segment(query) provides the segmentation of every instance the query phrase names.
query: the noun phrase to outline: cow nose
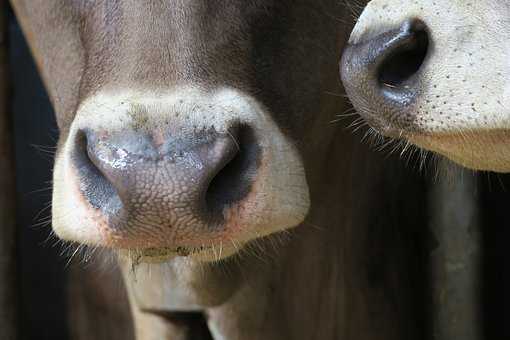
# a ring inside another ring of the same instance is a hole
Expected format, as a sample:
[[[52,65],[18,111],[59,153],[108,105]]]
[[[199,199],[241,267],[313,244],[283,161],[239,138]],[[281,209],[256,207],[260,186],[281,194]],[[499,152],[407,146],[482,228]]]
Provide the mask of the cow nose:
[[[161,228],[188,225],[222,225],[224,208],[241,200],[247,195],[257,170],[259,149],[250,126],[235,126],[222,133],[213,131],[190,132],[178,135],[162,132],[122,131],[113,133],[105,131],[82,130],[78,133],[73,159],[80,178],[80,189],[83,195],[94,208],[100,209],[108,219],[108,225],[112,228],[127,228],[126,232],[135,232],[138,221],[142,221],[145,227]]]
[[[413,102],[419,93],[420,85],[420,75],[430,48],[430,38],[426,24],[418,19],[405,21],[399,28],[385,32],[374,37],[348,46],[345,51],[341,63],[341,76],[347,92],[353,102],[369,108],[373,111],[383,109],[390,113]]]

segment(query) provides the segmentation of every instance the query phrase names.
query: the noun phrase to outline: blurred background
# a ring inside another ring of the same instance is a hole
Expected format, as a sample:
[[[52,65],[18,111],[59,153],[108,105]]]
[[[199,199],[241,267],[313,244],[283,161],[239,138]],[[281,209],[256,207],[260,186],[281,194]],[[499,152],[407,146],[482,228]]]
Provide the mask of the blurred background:
[[[17,194],[16,199],[17,211],[18,251],[19,299],[20,307],[19,330],[22,339],[68,339],[68,331],[66,325],[66,258],[60,255],[62,248],[55,245],[55,239],[50,238],[50,227],[46,222],[50,215],[51,189],[51,178],[54,147],[57,140],[58,132],[52,109],[21,31],[12,12],[9,11],[8,22],[9,34],[8,39],[11,76],[11,98],[16,166],[16,182]]]

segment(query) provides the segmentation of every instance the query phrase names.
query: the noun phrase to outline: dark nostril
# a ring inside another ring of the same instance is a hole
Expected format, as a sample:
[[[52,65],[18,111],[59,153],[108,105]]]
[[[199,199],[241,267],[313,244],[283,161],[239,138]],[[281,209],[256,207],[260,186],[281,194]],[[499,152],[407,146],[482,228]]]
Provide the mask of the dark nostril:
[[[91,149],[90,145],[91,133],[86,131],[79,131],[76,138],[76,144],[72,156],[72,160],[77,170],[80,181],[80,189],[84,196],[94,208],[99,209],[118,210],[121,204],[120,198],[115,188],[96,164],[97,160]]]
[[[400,87],[418,73],[425,61],[429,50],[430,40],[426,25],[421,20],[413,20],[405,23],[398,35],[393,41],[389,43],[387,47],[390,50],[385,52],[385,58],[380,64],[378,71],[378,80],[380,85],[388,87]]]
[[[234,156],[222,164],[217,172],[210,182],[206,192],[205,198],[207,207],[211,213],[221,213],[223,208],[243,199],[249,192],[253,181],[256,175],[259,161],[260,148],[256,141],[254,132],[249,126],[241,125],[229,130],[233,145],[236,149]]]

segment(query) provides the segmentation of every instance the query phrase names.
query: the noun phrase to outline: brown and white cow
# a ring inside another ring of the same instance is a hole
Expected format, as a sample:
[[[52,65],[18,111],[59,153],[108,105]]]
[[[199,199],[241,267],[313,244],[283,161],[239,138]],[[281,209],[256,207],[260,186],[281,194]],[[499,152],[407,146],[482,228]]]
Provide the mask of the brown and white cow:
[[[394,279],[412,265],[400,243],[405,237],[393,235],[409,211],[400,180],[384,181],[389,172],[351,136],[330,123],[347,106],[339,88],[336,65],[348,33],[351,13],[339,0],[165,0],[12,0],[14,7],[33,51],[55,109],[61,134],[54,172],[53,229],[60,238],[80,244],[114,250],[119,256],[139,339],[186,338],[186,328],[176,321],[178,312],[203,311],[215,340],[295,339],[409,339],[420,326],[408,315],[414,302],[404,281]],[[85,328],[92,333],[107,323],[98,316]],[[400,198],[390,202],[380,198],[393,195]],[[378,243],[382,239],[390,243],[387,248]],[[101,279],[88,286],[101,286]],[[88,284],[83,279],[72,284]]]
[[[371,125],[384,135],[405,139],[423,148],[435,151],[471,169],[510,172],[510,85],[510,71],[508,38],[510,34],[510,2],[495,0],[444,0],[440,1],[418,0],[372,0],[359,19],[350,39],[350,45],[343,59],[341,72],[347,92],[358,111]]]

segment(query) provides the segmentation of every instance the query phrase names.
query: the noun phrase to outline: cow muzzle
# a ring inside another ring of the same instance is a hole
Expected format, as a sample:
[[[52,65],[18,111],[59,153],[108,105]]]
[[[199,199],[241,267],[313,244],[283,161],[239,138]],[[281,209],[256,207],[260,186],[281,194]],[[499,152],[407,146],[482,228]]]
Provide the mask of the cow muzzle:
[[[411,150],[408,143],[442,155],[464,166],[474,169],[508,172],[510,161],[508,146],[510,125],[509,100],[509,50],[506,42],[510,32],[508,22],[509,2],[483,1],[373,0],[366,5],[351,34],[341,65],[342,78],[348,95],[354,107],[374,130],[384,135],[404,141],[402,151]]]
[[[58,158],[55,172],[54,229],[64,239],[118,249],[137,250],[142,257],[164,257],[180,255],[197,255],[214,249],[215,258],[228,256],[247,241],[298,225],[304,218],[308,209],[308,193],[302,165],[297,153],[256,101],[237,92],[225,91],[212,96],[193,89],[191,94],[175,94],[153,98],[134,99],[129,95],[122,97],[94,98],[79,109],[66,143]]]
[[[421,75],[421,70],[429,51],[430,42],[427,27],[422,21],[415,19],[405,21],[399,28],[389,30],[355,44],[349,45],[344,54],[341,64],[341,76],[347,92],[352,102],[362,116],[386,135],[398,136],[402,129],[411,129],[416,117],[417,110],[413,106],[419,96],[423,81]]]

